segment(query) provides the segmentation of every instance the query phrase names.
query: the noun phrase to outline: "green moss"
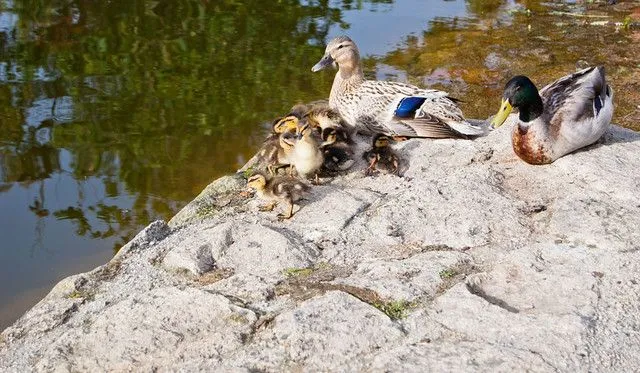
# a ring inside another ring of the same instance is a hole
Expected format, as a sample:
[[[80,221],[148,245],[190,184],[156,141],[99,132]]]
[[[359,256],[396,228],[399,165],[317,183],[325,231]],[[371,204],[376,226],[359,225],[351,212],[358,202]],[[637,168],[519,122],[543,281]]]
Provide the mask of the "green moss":
[[[282,273],[287,277],[306,277],[310,275],[314,272],[315,268],[288,268],[282,271]]]
[[[200,205],[196,211],[195,215],[199,218],[205,218],[214,215],[219,209],[214,206],[210,205]]]
[[[93,292],[84,290],[77,290],[77,289],[67,295],[67,298],[72,299],[76,299],[93,300],[95,294]]]
[[[254,169],[253,167],[248,167],[247,169],[243,171],[243,176],[246,180],[247,179],[253,175]]]
[[[230,320],[241,324],[247,324],[249,321],[244,315],[240,314],[235,314],[235,313],[229,317]]]
[[[398,301],[382,302],[384,303],[379,302],[373,303],[373,306],[377,308],[381,311],[385,313],[391,320],[397,320],[405,318],[407,310],[415,305],[410,302],[403,300],[396,300]]]
[[[458,273],[458,271],[454,268],[447,268],[449,269],[444,269],[439,272],[439,275],[441,279],[450,279],[457,275]]]

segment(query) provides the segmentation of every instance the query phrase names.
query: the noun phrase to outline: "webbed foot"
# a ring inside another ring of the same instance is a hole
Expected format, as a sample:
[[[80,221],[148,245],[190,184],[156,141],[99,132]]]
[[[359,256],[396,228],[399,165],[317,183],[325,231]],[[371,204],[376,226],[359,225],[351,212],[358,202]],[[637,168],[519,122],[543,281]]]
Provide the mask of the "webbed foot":
[[[260,206],[259,209],[259,211],[265,212],[268,211],[273,211],[277,204],[277,202],[274,202],[272,203]]]

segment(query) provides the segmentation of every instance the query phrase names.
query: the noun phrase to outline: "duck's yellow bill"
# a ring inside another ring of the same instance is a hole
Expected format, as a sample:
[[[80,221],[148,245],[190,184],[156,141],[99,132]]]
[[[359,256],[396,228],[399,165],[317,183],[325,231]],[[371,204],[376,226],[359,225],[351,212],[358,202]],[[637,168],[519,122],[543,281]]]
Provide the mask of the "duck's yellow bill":
[[[491,123],[492,128],[497,128],[501,126],[506,120],[510,113],[512,112],[513,108],[511,104],[509,103],[508,99],[503,99],[502,102],[501,107],[498,113],[496,114]]]

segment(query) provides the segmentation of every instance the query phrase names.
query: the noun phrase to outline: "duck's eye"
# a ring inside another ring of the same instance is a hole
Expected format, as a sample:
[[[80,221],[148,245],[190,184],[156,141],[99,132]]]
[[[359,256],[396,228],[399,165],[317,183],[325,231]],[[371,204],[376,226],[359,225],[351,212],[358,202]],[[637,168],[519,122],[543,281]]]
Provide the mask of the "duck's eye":
[[[339,45],[337,49],[340,49],[344,47],[344,45]]]

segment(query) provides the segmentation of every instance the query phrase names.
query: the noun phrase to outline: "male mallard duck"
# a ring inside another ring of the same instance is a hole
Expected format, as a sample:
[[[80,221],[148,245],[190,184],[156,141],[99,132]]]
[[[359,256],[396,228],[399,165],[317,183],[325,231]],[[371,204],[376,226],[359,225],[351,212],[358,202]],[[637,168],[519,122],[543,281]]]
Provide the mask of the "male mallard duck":
[[[300,177],[307,178],[311,176],[315,176],[315,181],[318,182],[318,172],[323,163],[324,159],[317,136],[309,125],[306,123],[298,128],[298,136],[299,138],[294,147],[290,158],[297,172]]]
[[[365,134],[383,133],[391,136],[441,138],[478,136],[486,134],[486,128],[473,125],[467,122],[455,101],[445,92],[429,89],[423,89],[407,84],[397,82],[365,80],[360,62],[360,55],[357,47],[351,39],[345,36],[341,36],[332,40],[326,48],[324,56],[311,70],[315,72],[337,63],[338,71],[335,76],[329,99],[329,106],[338,111],[348,124]]]
[[[502,125],[514,107],[519,109],[519,121],[512,132],[512,143],[515,153],[526,162],[532,164],[548,164],[567,154],[596,142],[609,128],[613,113],[613,89],[606,83],[604,66],[587,68],[559,79],[538,92],[537,88],[527,76],[516,76],[506,84],[500,110],[491,123],[494,128]]]
[[[390,146],[390,139],[387,135],[381,134],[377,134],[373,139],[373,148],[363,153],[363,158],[368,162],[369,166],[365,171],[365,175],[369,175],[376,171],[378,167],[390,173],[397,174],[399,170],[399,158]]]
[[[290,219],[293,215],[294,203],[302,198],[309,190],[309,186],[296,179],[289,177],[282,177],[278,176],[272,177],[268,177],[261,173],[257,173],[248,178],[247,184],[248,188],[254,189],[261,199],[272,201],[269,205],[261,207],[261,210],[272,210],[278,202],[284,202],[288,204],[288,209],[287,214],[278,214],[278,219]]]

